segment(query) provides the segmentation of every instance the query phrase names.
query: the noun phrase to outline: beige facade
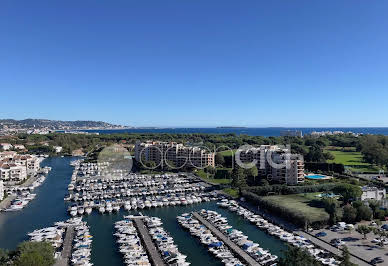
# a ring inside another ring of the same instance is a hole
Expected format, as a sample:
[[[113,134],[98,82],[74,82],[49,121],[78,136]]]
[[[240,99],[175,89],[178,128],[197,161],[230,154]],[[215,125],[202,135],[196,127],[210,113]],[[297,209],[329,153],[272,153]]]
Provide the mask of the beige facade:
[[[301,155],[295,154],[290,154],[289,150],[285,148],[281,148],[276,145],[260,145],[262,146],[248,149],[239,153],[239,158],[242,163],[248,163],[255,162],[261,176],[265,176],[269,179],[280,183],[284,183],[289,185],[293,185],[304,182],[304,162]]]
[[[172,162],[175,165],[171,165],[172,166],[180,168],[184,166],[191,167],[201,167],[214,166],[215,160],[215,153],[211,152],[206,149],[198,147],[189,147],[182,144],[177,143],[173,142],[159,142],[149,141],[144,143],[137,142],[135,146],[135,159],[139,162],[154,161],[156,165],[162,167],[162,168],[166,167],[166,163],[169,164]]]

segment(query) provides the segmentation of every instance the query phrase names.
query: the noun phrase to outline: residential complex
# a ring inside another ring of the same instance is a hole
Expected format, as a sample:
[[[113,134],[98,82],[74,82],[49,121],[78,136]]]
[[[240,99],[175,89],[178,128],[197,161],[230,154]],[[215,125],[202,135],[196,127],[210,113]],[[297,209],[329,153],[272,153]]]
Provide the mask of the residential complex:
[[[20,155],[13,151],[8,151],[4,152],[0,152],[0,179],[6,182],[10,181],[13,182],[20,182],[24,180],[29,176],[33,175],[39,170],[41,159],[35,156],[31,155]]]
[[[191,146],[187,146],[174,142],[147,141],[146,143],[137,142],[135,146],[135,159],[139,162],[143,162],[152,161],[162,168],[167,167],[166,163],[168,164],[173,163],[175,167],[201,167],[214,166],[215,158],[215,153],[210,151],[205,148]]]
[[[259,176],[265,176],[269,179],[280,183],[284,183],[289,185],[293,185],[304,182],[304,162],[302,156],[298,154],[291,154],[289,149],[280,147],[276,145],[260,145],[262,146],[239,151],[236,154],[236,160],[238,164],[240,162],[245,164],[254,162],[259,170]]]

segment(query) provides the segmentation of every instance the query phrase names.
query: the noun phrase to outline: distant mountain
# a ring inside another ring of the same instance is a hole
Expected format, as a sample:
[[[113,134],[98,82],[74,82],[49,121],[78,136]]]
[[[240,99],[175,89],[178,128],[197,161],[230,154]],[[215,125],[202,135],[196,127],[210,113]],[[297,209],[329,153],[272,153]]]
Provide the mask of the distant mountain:
[[[127,128],[120,125],[116,125],[100,121],[62,121],[58,120],[36,119],[26,119],[22,120],[6,119],[0,119],[0,129],[5,127],[10,128],[34,128],[36,129],[41,128],[45,128],[53,130],[58,130],[85,129],[92,128],[90,129],[97,128],[101,129],[122,128]]]

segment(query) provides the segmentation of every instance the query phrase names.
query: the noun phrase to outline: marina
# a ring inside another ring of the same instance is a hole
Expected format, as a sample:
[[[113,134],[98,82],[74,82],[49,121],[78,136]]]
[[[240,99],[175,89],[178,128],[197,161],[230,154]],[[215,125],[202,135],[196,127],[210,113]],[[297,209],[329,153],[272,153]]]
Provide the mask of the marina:
[[[8,196],[5,202],[1,202],[0,211],[6,211],[4,212],[14,211],[18,211],[24,208],[31,201],[35,198],[36,194],[32,192],[43,183],[46,179],[46,177],[51,170],[51,168],[46,166],[40,169],[38,173],[26,180],[23,184],[19,185],[7,186],[6,192]]]
[[[122,257],[117,251],[117,240],[114,236],[114,226],[115,222],[125,219],[124,216],[131,215],[139,215],[139,210],[145,216],[160,218],[163,223],[163,227],[174,240],[181,253],[188,257],[185,259],[193,265],[206,265],[222,266],[222,262],[209,253],[207,248],[202,245],[186,231],[181,229],[177,222],[176,217],[183,214],[203,209],[214,210],[226,217],[233,227],[249,235],[251,239],[278,256],[282,256],[282,250],[286,249],[285,245],[279,240],[258,229],[243,218],[219,206],[213,201],[204,201],[196,203],[183,205],[167,205],[169,206],[126,210],[121,207],[119,211],[101,215],[97,210],[82,218],[90,228],[90,235],[94,236],[91,246],[90,262],[94,265],[105,265],[120,266],[125,265]],[[65,157],[53,157],[45,160],[42,164],[52,167],[52,171],[48,175],[46,181],[35,190],[36,198],[20,212],[8,212],[0,213],[0,248],[14,249],[18,243],[26,239],[28,233],[40,228],[50,227],[58,221],[66,221],[71,217],[66,210],[70,203],[62,201],[64,197],[68,192],[68,187],[74,168],[69,164],[77,158]]]
[[[204,201],[216,200],[213,194],[205,192],[206,184],[195,178],[180,174],[145,175],[132,173],[125,175],[116,171],[114,176],[103,172],[109,167],[109,163],[84,163],[77,161],[73,164],[75,168],[70,182],[68,186],[69,193],[64,199],[75,203],[67,209],[71,216],[90,214],[94,209],[102,214],[116,212],[123,208],[127,211],[147,208],[194,204]]]
[[[276,255],[272,255],[268,250],[264,250],[260,245],[248,239],[248,237],[241,231],[234,229],[228,223],[227,219],[219,214],[215,211],[207,210],[202,209],[199,213],[192,214],[198,219],[202,221],[209,226],[211,226],[215,232],[220,238],[225,239],[230,247],[241,257],[248,262],[249,257],[245,256],[247,254],[257,263],[261,265],[275,265],[278,257]]]

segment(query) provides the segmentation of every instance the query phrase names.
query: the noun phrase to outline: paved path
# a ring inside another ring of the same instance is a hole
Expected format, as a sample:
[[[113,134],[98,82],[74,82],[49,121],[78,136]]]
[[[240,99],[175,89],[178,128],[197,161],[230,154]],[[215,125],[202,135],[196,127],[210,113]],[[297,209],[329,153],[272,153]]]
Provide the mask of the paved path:
[[[20,187],[27,187],[29,186],[39,178],[40,176],[41,175],[37,174],[33,176],[32,176],[26,180],[23,184],[20,185]]]
[[[69,265],[69,260],[71,256],[72,244],[74,237],[74,233],[75,233],[74,229],[74,225],[72,225],[67,227],[65,238],[63,243],[63,247],[60,258],[59,257],[54,265],[55,266],[65,266]]]
[[[342,250],[334,247],[331,245],[305,232],[301,231],[293,231],[296,233],[308,239],[316,245],[332,253],[341,257],[342,257]],[[371,264],[365,262],[350,254],[350,261],[360,266],[366,266]]]
[[[248,265],[255,266],[260,265],[259,263],[255,261],[252,257],[245,252],[238,246],[234,243],[215,227],[210,223],[207,221],[197,213],[193,211],[193,216],[197,219],[203,224],[219,239],[227,246],[228,246],[231,251],[237,255],[239,259],[241,259],[243,263],[245,263]]]
[[[10,195],[2,201],[0,203],[0,211],[8,208],[9,207],[11,203],[16,197],[15,195]]]
[[[148,230],[147,230],[143,221],[141,218],[139,218],[132,219],[135,223],[135,225],[139,233],[141,239],[143,243],[144,244],[150,259],[152,265],[155,266],[164,266],[166,265],[162,259],[162,258],[159,252],[153,242],[150,235],[149,234]]]

